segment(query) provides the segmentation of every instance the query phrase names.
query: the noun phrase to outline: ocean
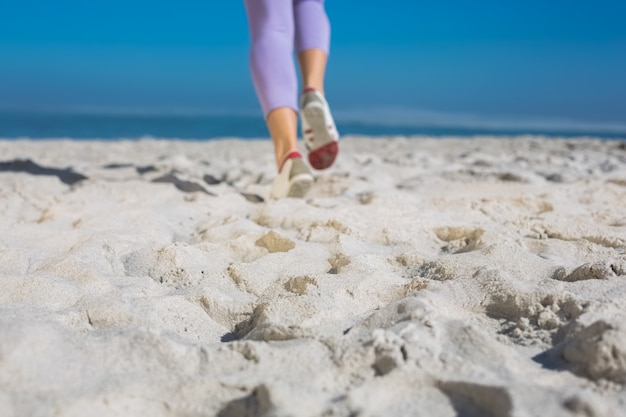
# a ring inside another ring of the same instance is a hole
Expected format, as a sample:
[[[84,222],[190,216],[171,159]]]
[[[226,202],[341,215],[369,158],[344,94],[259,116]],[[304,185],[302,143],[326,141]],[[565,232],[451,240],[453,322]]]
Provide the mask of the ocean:
[[[34,139],[67,138],[76,140],[91,139],[113,140],[118,139],[138,139],[148,137],[170,139],[195,140],[206,140],[229,137],[250,138],[269,138],[262,116],[258,115],[154,114],[107,114],[32,112],[17,112],[0,112],[0,138],[5,139],[29,138]],[[594,137],[623,140],[626,136],[626,131],[618,131],[581,126],[570,129],[566,126],[524,125],[491,124],[463,126],[453,123],[446,127],[445,120],[430,125],[426,122],[414,123],[408,118],[393,123],[385,122],[371,118],[337,117],[337,126],[342,135],[394,136],[398,135],[411,136],[417,135],[470,137],[480,135],[500,135],[511,136],[531,134],[552,137]]]

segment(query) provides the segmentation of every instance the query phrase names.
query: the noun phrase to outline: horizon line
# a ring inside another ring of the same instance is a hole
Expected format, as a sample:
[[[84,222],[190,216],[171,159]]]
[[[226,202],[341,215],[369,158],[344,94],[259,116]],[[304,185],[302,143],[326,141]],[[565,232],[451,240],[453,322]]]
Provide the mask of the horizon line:
[[[619,121],[595,121],[561,117],[544,117],[521,115],[493,115],[474,113],[441,111],[391,105],[379,108],[341,108],[332,112],[338,123],[364,126],[381,127],[446,129],[463,129],[474,130],[479,129],[499,131],[504,130],[560,131],[609,133],[616,134],[626,134],[626,123]],[[246,108],[175,107],[115,106],[68,106],[62,107],[42,106],[33,108],[0,106],[0,114],[13,114],[43,116],[103,116],[122,117],[126,116],[161,117],[232,117],[263,118],[260,109]]]

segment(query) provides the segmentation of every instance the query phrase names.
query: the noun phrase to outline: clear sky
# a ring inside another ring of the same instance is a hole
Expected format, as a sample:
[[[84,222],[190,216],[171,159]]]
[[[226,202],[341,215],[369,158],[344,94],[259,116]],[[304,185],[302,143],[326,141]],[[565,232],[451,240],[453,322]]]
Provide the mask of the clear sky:
[[[423,2],[416,0],[326,0],[332,27],[332,47],[327,80],[328,97],[336,110],[361,110],[387,108],[494,117],[557,119],[602,123],[626,123],[626,0],[567,1],[545,0],[482,1],[446,0]],[[248,71],[248,34],[243,0],[181,0],[177,1],[115,0],[92,2],[84,0],[21,0],[4,2],[0,14],[0,108],[43,109],[73,109],[216,110],[259,111]]]

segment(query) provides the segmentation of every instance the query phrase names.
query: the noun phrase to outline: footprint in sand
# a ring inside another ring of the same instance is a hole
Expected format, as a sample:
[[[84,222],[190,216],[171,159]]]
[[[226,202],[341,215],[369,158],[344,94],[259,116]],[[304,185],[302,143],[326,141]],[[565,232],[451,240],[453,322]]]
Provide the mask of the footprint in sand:
[[[453,280],[457,278],[456,270],[445,263],[440,261],[428,261],[430,262],[425,262],[420,266],[416,272],[417,276],[432,280],[439,281],[444,281]]]
[[[317,281],[315,278],[308,276],[299,276],[291,278],[286,282],[284,286],[286,290],[290,292],[298,295],[302,295],[306,293],[309,286],[317,287]]]
[[[315,242],[329,242],[334,239],[339,235],[352,235],[352,230],[347,226],[334,218],[309,219],[293,216],[286,216],[269,212],[263,212],[256,216],[251,217],[251,220],[260,226],[266,228],[271,228],[287,230],[298,230],[297,238],[304,241]]]
[[[132,252],[124,258],[125,275],[129,276],[140,277],[148,276],[158,283],[177,289],[194,287],[209,277],[213,281],[225,281],[222,277],[224,270],[228,267],[228,262],[224,255],[226,253],[224,248],[208,246],[204,250],[199,247],[184,243],[179,242],[159,247],[148,247]]]
[[[233,400],[228,403],[218,412],[217,417],[259,416],[264,415],[270,415],[275,406],[272,400],[269,390],[266,385],[262,384],[253,389],[251,393],[244,397]]]
[[[517,344],[524,345],[541,341],[548,346],[552,346],[554,342],[553,338],[556,333],[581,315],[585,310],[586,306],[572,298],[566,297],[559,297],[549,294],[528,294],[524,295],[514,294],[504,295],[496,294],[485,308],[487,315],[491,318],[500,321],[500,333],[507,336],[512,341]]]
[[[290,239],[281,235],[273,230],[271,230],[256,241],[256,246],[262,247],[268,250],[269,253],[283,252],[287,252],[295,248],[295,243]]]
[[[327,260],[331,266],[327,273],[332,274],[336,274],[340,273],[342,269],[351,263],[350,258],[342,253],[337,253]]]
[[[474,229],[459,227],[452,227],[448,226],[434,229],[434,232],[437,238],[447,243],[440,249],[445,253],[453,253],[455,254],[469,252],[479,249],[482,243],[481,239],[484,233],[484,230],[479,228]]]
[[[609,262],[587,263],[578,267],[569,273],[562,266],[556,269],[553,275],[553,279],[568,282],[572,282],[595,279],[606,280],[618,276],[626,275],[626,263],[618,261],[614,262]]]
[[[511,416],[513,408],[512,398],[505,388],[478,384],[472,382],[442,381],[437,384],[438,388],[449,398],[453,406],[459,415],[478,416]]]

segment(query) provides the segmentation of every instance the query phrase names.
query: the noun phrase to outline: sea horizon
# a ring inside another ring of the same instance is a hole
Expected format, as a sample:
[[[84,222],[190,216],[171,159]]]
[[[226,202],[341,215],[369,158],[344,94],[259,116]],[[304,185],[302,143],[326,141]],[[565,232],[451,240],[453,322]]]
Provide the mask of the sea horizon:
[[[83,109],[39,109],[35,110],[17,109],[0,110],[0,138],[5,140],[20,139],[41,139],[104,140],[156,138],[160,139],[207,140],[231,137],[246,139],[265,139],[269,137],[264,121],[259,111],[244,109],[211,110],[201,109]],[[401,108],[339,110],[334,114],[341,135],[394,136],[457,136],[462,137],[485,136],[513,136],[534,135],[552,138],[567,137],[571,138],[594,137],[607,140],[626,140],[626,123],[606,122],[596,122],[530,117],[490,117],[478,115],[447,113]]]

